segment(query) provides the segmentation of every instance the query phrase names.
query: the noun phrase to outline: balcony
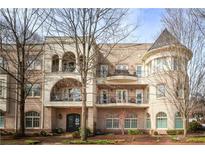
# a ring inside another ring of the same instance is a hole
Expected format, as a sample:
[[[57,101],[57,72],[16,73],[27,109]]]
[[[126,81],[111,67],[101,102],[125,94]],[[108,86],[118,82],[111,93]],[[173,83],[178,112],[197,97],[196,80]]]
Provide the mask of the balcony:
[[[113,71],[103,71],[105,72],[101,71],[98,71],[98,77],[101,77],[97,80],[100,82],[105,81],[109,83],[107,84],[112,83],[121,84],[134,83],[132,84],[141,83],[139,84],[143,83],[142,79],[143,80],[142,76],[138,71],[138,73],[134,71],[134,72],[130,70],[122,70],[116,69]]]
[[[110,107],[128,107],[133,108],[131,107],[141,108],[145,108],[149,107],[149,104],[145,101],[144,101],[145,99],[144,98],[140,98],[136,96],[132,95],[127,96],[123,95],[125,96],[107,95],[109,96],[104,97],[106,96],[98,96],[97,102],[96,105],[98,107],[105,107],[103,108]]]

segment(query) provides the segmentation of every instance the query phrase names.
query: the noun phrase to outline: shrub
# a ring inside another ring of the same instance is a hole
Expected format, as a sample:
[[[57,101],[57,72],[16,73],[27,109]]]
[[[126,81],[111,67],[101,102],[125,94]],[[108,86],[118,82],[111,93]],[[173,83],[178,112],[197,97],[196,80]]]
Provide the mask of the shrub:
[[[76,132],[72,132],[72,137],[75,138],[79,138],[80,136],[80,132],[78,131],[74,131]]]
[[[25,140],[25,143],[28,144],[32,145],[39,144],[41,142],[38,140]]]
[[[179,135],[183,134],[184,131],[182,130],[167,130],[167,134],[170,135]]]
[[[205,137],[192,137],[190,138],[189,138],[185,141],[190,142],[201,143],[205,143]]]
[[[188,127],[188,131],[195,132],[201,130],[202,130],[202,126],[199,122],[195,121],[191,121],[193,122],[190,122]]]
[[[86,128],[86,132],[85,132],[88,137],[93,136],[93,135],[90,129],[88,128]],[[81,129],[79,128],[80,136],[81,134]]]
[[[41,135],[40,133],[36,132],[32,134],[32,136],[37,137]]]
[[[53,131],[54,133],[61,134],[64,132],[62,128],[55,128]]]
[[[158,135],[158,132],[156,131],[155,130],[153,134],[155,135]]]
[[[47,131],[43,130],[40,132],[41,136],[47,137],[45,136],[50,136],[50,135]]]
[[[144,134],[144,131],[140,130],[128,130],[128,134],[131,135],[140,135]]]

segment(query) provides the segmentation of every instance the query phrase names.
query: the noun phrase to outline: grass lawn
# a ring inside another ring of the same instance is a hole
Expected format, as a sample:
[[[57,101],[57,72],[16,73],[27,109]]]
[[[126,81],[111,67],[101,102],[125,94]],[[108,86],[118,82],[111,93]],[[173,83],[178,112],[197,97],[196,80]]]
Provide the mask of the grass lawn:
[[[205,143],[205,136],[203,137],[190,137],[187,139],[186,140],[187,142],[196,143]]]
[[[39,145],[43,144],[44,145],[56,145],[83,144],[93,144],[108,145],[112,144],[117,145],[158,145],[189,144],[205,144],[205,136],[201,136],[196,137],[190,136],[185,139],[182,139],[182,136],[172,135],[159,135],[155,136],[147,135],[117,135],[111,134],[113,135],[99,135],[91,137],[89,137],[87,141],[82,141],[78,138],[74,138],[62,135],[63,136],[58,136],[38,137],[26,137],[18,139],[14,139],[12,136],[6,137],[2,137],[0,141],[0,144],[5,145],[35,145],[35,144]]]

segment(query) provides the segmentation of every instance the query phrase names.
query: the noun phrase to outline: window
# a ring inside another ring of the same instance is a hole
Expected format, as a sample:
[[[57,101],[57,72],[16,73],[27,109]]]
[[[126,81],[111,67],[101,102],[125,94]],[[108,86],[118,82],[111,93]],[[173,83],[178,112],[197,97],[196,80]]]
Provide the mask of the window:
[[[108,73],[108,65],[100,65],[100,77],[107,77]]]
[[[146,128],[149,129],[151,128],[151,123],[150,114],[148,112],[146,115]]]
[[[143,100],[143,90],[136,90],[136,102],[137,104],[141,104]]]
[[[178,111],[175,115],[175,128],[178,129],[183,128],[183,121],[180,113]]]
[[[137,65],[136,68],[136,76],[138,77],[142,77],[142,66],[141,65]]]
[[[30,56],[28,59],[28,65],[27,63],[28,67],[29,65],[28,70],[41,70],[41,61],[39,57],[34,56]]]
[[[0,73],[4,73],[4,70],[1,68],[5,68],[5,59],[2,57],[0,57]]]
[[[156,120],[157,128],[167,128],[167,117],[166,113],[162,112],[159,112],[156,116],[156,118],[157,122]]]
[[[1,110],[0,113],[0,128],[4,128],[4,114]]]
[[[111,114],[113,115],[109,115],[106,119],[106,128],[111,129],[115,128],[119,128],[119,116],[116,114]]]
[[[183,97],[183,87],[182,83],[178,83],[177,85],[176,94],[177,97]]]
[[[116,90],[117,102],[118,103],[126,103],[128,99],[128,91],[126,90]]]
[[[58,72],[59,70],[59,59],[58,55],[54,55],[52,58],[52,72]]]
[[[124,64],[120,64],[116,65],[116,70],[128,70],[128,65]]]
[[[104,103],[102,104],[108,103],[108,91],[106,90],[101,90],[100,101],[100,103]]]
[[[132,113],[130,115],[129,113],[125,119],[124,124],[125,129],[126,128],[137,128],[137,115],[136,115]]]
[[[41,89],[40,84],[32,84],[34,85],[30,84],[26,84],[26,92],[27,96],[32,96],[33,97],[42,95],[41,94]]]
[[[164,97],[165,97],[165,84],[159,84],[158,86],[157,84],[156,90],[156,94],[157,98]]]
[[[32,111],[31,112],[27,112],[25,115],[25,118],[26,128],[38,128],[40,125],[40,114],[38,112]]]
[[[4,88],[5,90],[4,84],[4,80],[0,80],[0,98],[3,97],[4,97]]]

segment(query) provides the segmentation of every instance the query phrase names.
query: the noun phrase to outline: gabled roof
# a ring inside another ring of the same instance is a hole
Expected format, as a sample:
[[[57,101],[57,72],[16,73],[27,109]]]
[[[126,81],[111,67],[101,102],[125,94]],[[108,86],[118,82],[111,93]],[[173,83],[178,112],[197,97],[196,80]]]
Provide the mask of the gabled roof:
[[[173,44],[181,44],[169,31],[165,28],[162,32],[157,39],[149,49],[148,51],[152,50],[153,49],[159,48],[165,46]]]

